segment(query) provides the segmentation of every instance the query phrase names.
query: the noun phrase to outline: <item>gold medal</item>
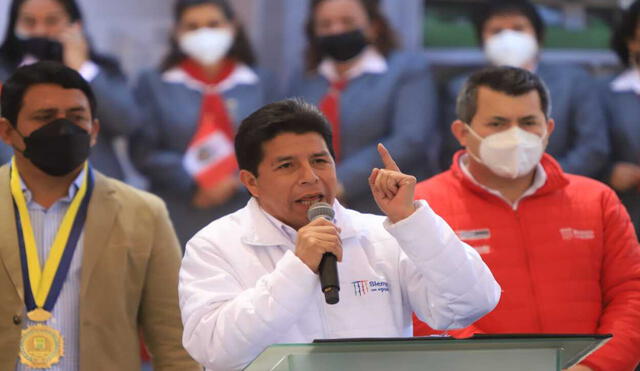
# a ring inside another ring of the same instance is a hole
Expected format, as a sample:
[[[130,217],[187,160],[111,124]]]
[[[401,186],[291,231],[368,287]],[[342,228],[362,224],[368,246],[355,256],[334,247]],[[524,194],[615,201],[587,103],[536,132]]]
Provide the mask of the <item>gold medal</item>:
[[[51,318],[52,314],[49,312],[41,308],[37,308],[27,313],[27,317],[32,321],[37,322],[44,322]]]
[[[19,357],[21,363],[33,368],[49,368],[53,365],[59,362],[64,353],[64,343],[60,332],[48,326],[39,324],[22,330],[21,336]]]

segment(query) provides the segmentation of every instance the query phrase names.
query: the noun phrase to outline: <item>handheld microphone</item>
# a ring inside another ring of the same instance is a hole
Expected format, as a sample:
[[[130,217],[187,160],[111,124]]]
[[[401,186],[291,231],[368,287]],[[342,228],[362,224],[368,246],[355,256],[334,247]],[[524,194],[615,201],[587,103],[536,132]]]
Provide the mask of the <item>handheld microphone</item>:
[[[340,290],[338,273],[337,268],[337,259],[335,255],[327,252],[323,254],[323,256],[319,265],[319,273],[321,284],[321,289],[325,296],[325,300],[327,304],[336,304],[339,300],[339,290]],[[312,221],[320,217],[324,218],[327,220],[332,221],[334,217],[335,213],[331,206],[325,202],[317,202],[308,209],[307,215],[309,220]]]

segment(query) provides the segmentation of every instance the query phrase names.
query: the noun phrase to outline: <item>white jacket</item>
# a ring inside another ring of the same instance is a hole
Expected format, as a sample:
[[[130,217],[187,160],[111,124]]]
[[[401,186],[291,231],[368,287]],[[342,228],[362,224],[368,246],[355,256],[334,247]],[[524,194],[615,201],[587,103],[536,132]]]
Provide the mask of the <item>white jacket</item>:
[[[446,329],[465,327],[493,309],[500,298],[500,288],[488,268],[474,250],[459,240],[449,226],[431,210],[425,201],[416,202],[418,209],[413,215],[393,225],[381,216],[359,213],[335,203],[335,222],[341,229],[343,260],[338,265],[341,290],[339,303],[331,306],[325,303],[317,275],[294,255],[295,247],[288,237],[270,221],[255,199],[251,199],[245,208],[213,222],[199,232],[188,242],[180,273],[179,292],[184,329],[183,344],[193,358],[211,370],[232,370],[244,368],[268,346],[277,343],[308,343],[319,338],[380,337],[412,336],[412,311],[433,328]]]

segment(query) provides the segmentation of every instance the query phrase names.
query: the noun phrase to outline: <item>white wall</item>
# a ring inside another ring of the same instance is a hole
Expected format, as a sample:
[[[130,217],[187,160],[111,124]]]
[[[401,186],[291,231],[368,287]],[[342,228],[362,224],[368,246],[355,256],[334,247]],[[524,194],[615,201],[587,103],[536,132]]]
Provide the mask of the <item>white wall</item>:
[[[96,50],[117,56],[127,72],[134,75],[139,69],[157,65],[166,51],[167,42],[172,21],[171,16],[173,0],[78,0],[81,6],[90,37]]]

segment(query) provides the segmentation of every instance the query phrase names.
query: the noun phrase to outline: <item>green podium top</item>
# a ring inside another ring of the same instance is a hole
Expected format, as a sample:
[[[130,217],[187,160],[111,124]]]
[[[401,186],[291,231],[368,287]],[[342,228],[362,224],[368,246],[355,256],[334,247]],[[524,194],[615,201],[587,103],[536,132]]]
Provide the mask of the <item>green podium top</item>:
[[[513,370],[528,371],[559,370],[575,364],[609,340],[612,335],[538,334],[501,334],[499,335],[477,335],[471,338],[459,339],[447,337],[377,338],[318,340],[311,344],[276,344],[269,347],[244,370],[251,371],[334,371],[338,370],[361,371],[391,370],[396,371],[434,371],[469,370],[480,371]]]

